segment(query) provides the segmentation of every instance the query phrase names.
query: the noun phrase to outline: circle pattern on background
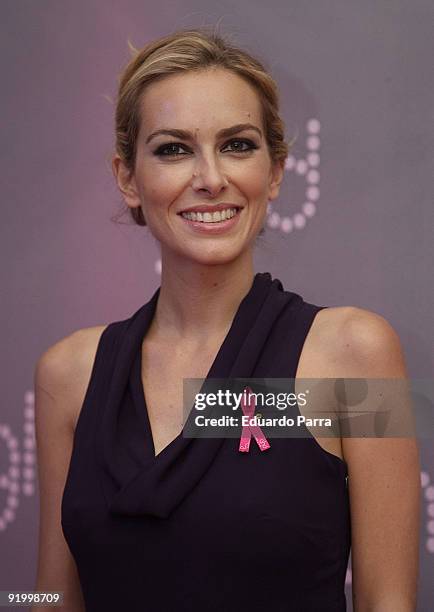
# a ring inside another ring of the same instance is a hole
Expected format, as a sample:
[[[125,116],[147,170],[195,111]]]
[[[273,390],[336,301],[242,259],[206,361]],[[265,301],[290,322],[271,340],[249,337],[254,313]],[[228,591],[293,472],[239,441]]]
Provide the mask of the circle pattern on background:
[[[24,417],[22,441],[22,446],[20,450],[20,441],[13,433],[9,425],[0,423],[0,443],[6,444],[8,465],[6,472],[0,474],[0,490],[6,491],[6,499],[5,506],[0,509],[0,532],[6,530],[9,524],[16,520],[16,511],[20,503],[20,492],[25,496],[31,496],[35,495],[36,463],[36,448],[34,418],[34,391],[27,391],[24,395]]]
[[[320,148],[320,121],[315,118],[311,118],[306,123],[306,145],[307,153],[305,159],[297,159],[292,155],[288,156],[285,163],[285,170],[289,172],[293,171],[297,175],[304,178],[306,183],[305,196],[305,200],[300,209],[292,215],[281,215],[276,211],[273,210],[273,205],[270,201],[267,208],[267,226],[274,230],[279,230],[286,234],[290,233],[295,229],[303,229],[309,219],[315,215],[320,194],[319,186],[320,178],[320,173],[318,169],[320,164],[320,156],[318,152]]]

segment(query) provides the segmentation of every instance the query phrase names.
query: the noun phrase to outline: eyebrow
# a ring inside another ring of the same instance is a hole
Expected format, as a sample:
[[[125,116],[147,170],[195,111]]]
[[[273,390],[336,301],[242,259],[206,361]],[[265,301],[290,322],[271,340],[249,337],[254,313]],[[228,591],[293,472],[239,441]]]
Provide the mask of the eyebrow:
[[[191,132],[185,130],[164,128],[153,132],[148,136],[146,140],[146,145],[152,139],[158,135],[169,135],[178,138],[186,140],[193,140],[193,136]],[[254,125],[250,123],[240,123],[224,129],[220,130],[217,134],[218,137],[228,137],[232,135],[236,134],[242,131],[250,129],[255,130],[262,138],[262,133],[260,129]]]

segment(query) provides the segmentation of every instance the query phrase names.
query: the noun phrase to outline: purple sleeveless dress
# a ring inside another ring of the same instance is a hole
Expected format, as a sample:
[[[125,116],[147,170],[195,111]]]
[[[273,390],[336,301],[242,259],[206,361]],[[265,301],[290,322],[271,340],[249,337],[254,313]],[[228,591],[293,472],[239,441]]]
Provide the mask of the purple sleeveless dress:
[[[239,438],[187,438],[180,434],[155,457],[141,377],[141,346],[154,314],[160,289],[130,318],[109,324],[101,335],[86,394],[75,431],[73,451],[62,499],[62,530],[77,566],[87,612],[256,612],[345,612],[345,579],[351,544],[351,532],[346,462],[322,448],[309,432],[302,438],[271,438],[271,447],[263,453],[254,440],[248,453],[239,452]],[[242,301],[206,378],[294,378],[303,344],[317,312],[325,307],[306,303],[300,295],[283,289],[282,283],[267,273],[256,273],[250,290]]]

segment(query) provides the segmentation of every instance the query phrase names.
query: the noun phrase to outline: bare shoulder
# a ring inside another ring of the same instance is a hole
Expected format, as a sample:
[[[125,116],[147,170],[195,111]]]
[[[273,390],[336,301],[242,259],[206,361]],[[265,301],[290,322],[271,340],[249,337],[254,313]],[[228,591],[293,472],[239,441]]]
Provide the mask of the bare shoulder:
[[[39,357],[36,364],[34,376],[35,387],[39,392],[47,395],[53,400],[58,400],[65,414],[55,416],[64,417],[74,431],[90,378],[99,340],[107,325],[101,325],[92,327],[78,329],[47,348]]]
[[[348,467],[352,532],[353,606],[371,610],[384,604],[392,609],[404,605],[407,610],[415,610],[417,587],[419,540],[420,461],[416,437],[377,437],[361,435],[359,427],[354,435],[342,435],[342,453]],[[406,402],[406,395],[395,392],[405,388],[406,380],[396,380],[397,384],[389,384],[387,379],[407,379],[405,359],[398,334],[386,318],[372,311],[352,306],[321,309],[312,323],[312,348],[309,354],[314,354],[318,364],[319,376],[330,378],[365,378],[369,384],[366,398],[357,396],[348,405],[367,410],[365,414],[387,406],[390,423],[411,424],[411,403]],[[376,393],[378,383],[381,393]],[[400,431],[411,431],[405,428]]]
[[[61,339],[46,349],[39,357],[34,372],[35,406],[35,429],[37,450],[40,509],[38,564],[35,591],[63,591],[65,604],[68,610],[84,611],[85,608],[78,574],[75,562],[65,540],[61,524],[61,502],[73,448],[73,433],[86,390],[99,338],[105,327],[99,326],[94,328],[80,329]]]
[[[311,334],[312,341],[317,357],[324,365],[323,369],[327,371],[323,376],[332,377],[406,377],[406,369],[404,357],[399,337],[396,331],[386,318],[375,312],[354,306],[342,306],[322,309],[316,316],[312,325]]]

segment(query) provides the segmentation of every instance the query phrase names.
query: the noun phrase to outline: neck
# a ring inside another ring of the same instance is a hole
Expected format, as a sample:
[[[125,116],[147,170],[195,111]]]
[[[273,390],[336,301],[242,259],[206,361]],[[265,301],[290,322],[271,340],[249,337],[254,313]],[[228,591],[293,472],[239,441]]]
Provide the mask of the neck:
[[[178,341],[188,342],[192,345],[212,344],[213,339],[222,337],[227,333],[240,303],[252,286],[254,276],[252,254],[248,252],[238,259],[226,264],[213,266],[188,263],[181,265],[179,258],[169,263],[163,256],[160,292],[154,317],[148,333],[148,337],[174,343]]]

